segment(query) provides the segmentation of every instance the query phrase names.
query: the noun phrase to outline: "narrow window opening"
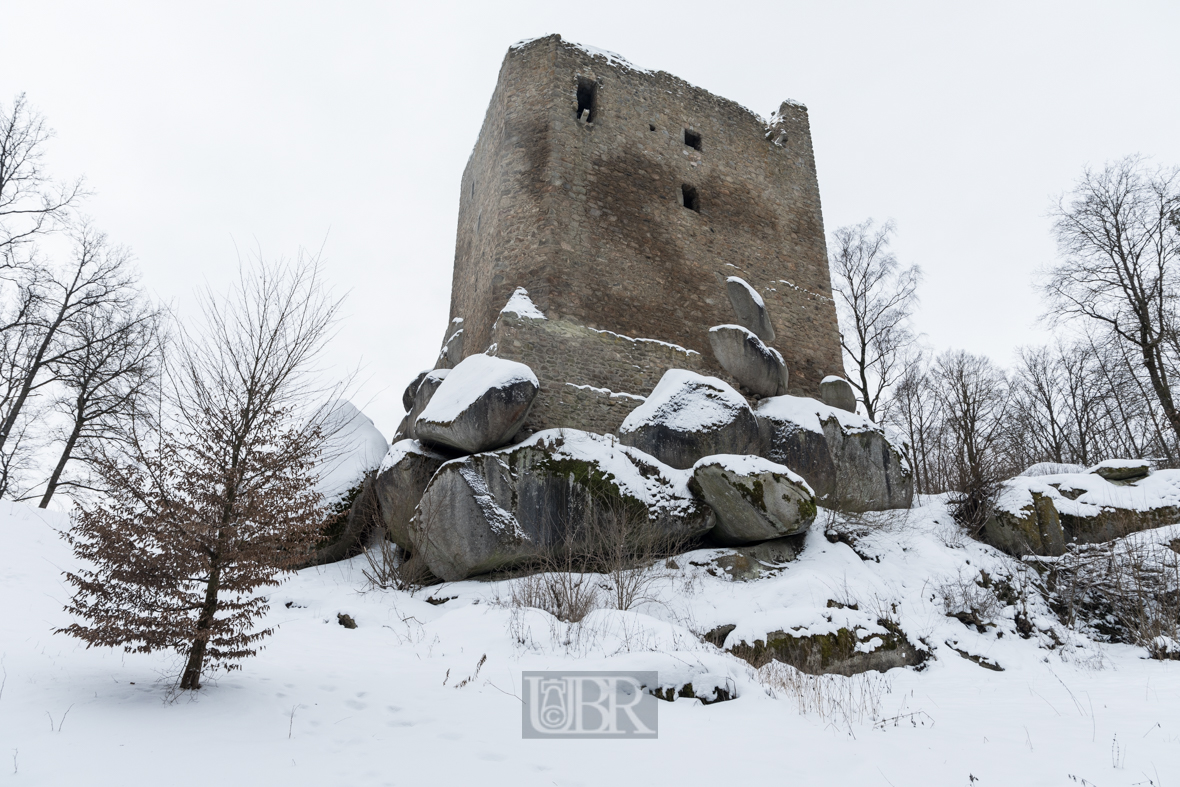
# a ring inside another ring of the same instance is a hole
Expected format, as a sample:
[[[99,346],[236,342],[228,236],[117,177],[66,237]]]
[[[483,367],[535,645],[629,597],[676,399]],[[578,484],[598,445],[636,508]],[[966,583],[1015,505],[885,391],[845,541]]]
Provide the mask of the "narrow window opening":
[[[684,183],[681,188],[682,203],[684,207],[699,213],[700,211],[699,197],[697,189]]]
[[[702,138],[700,133],[685,129],[684,132],[684,144],[701,152],[702,149]]]
[[[593,80],[579,76],[576,93],[577,103],[576,118],[591,123],[595,120],[596,110],[596,97],[597,85]]]

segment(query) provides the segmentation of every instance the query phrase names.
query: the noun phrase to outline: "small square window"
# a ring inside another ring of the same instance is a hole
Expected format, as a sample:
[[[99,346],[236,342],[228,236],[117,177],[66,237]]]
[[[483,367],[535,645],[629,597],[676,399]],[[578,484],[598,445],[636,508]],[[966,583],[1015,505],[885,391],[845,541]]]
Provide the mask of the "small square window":
[[[685,184],[681,186],[681,202],[684,207],[699,213],[700,211],[699,195],[697,189],[689,185]]]
[[[700,133],[685,128],[684,133],[684,144],[687,146],[699,151],[702,151],[702,137]]]

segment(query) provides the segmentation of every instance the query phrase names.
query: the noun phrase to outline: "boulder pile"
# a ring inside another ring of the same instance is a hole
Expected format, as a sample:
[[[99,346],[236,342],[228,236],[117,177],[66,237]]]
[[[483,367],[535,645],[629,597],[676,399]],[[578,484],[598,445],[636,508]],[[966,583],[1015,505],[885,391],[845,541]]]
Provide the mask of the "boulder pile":
[[[852,388],[841,378],[827,378],[821,387],[823,400],[786,395],[787,371],[780,354],[770,346],[776,337],[760,295],[744,281],[733,276],[725,284],[739,324],[715,326],[708,335],[719,365],[737,381],[739,389],[719,378],[677,368],[667,370],[648,396],[623,421],[616,434],[595,434],[565,427],[531,434],[522,429],[539,389],[537,376],[524,364],[496,357],[493,349],[459,359],[462,323],[453,324],[436,368],[419,374],[401,397],[407,413],[371,485],[388,538],[423,561],[442,580],[458,580],[510,567],[556,551],[607,549],[644,538],[685,546],[704,538],[725,546],[785,542],[809,528],[820,505],[861,510],[908,507],[912,498],[912,478],[902,454],[879,426],[856,414]],[[515,309],[534,306],[519,288],[511,297]]]

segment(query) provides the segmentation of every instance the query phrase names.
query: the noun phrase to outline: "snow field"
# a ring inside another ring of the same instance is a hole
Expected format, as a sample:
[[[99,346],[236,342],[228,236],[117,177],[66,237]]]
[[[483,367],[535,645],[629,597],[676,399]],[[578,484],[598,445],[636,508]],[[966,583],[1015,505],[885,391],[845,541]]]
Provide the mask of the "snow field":
[[[510,582],[458,582],[410,593],[366,590],[360,559],[299,573],[274,592],[266,624],[278,627],[259,656],[212,681],[195,697],[169,698],[179,665],[174,655],[92,650],[51,630],[70,622],[62,608],[69,594],[60,574],[74,563],[57,530],[67,526],[66,516],[9,503],[0,506],[0,783],[40,785],[374,784],[722,784],[740,781],[800,784],[949,785],[1173,784],[1180,780],[1180,664],[1145,660],[1142,648],[1097,644],[1062,628],[1035,597],[1028,603],[1034,636],[1023,640],[1014,629],[1015,607],[999,605],[987,634],[947,616],[945,597],[975,584],[981,573],[1019,585],[1021,564],[955,532],[940,500],[924,498],[922,508],[839,523],[822,511],[799,558],[776,574],[749,582],[732,582],[711,561],[727,550],[701,550],[654,567],[653,601],[630,611],[600,608],[572,626],[538,610],[512,608]],[[521,740],[520,671],[564,668],[659,670],[661,682],[728,683],[739,698],[707,706],[686,698],[661,704],[658,741]],[[795,695],[779,681],[772,694],[751,666],[701,641],[698,635],[724,624],[736,625],[727,642],[797,627],[810,634],[858,625],[871,635],[885,609],[917,646],[920,638],[934,650],[926,666],[852,678],[797,679]],[[984,669],[950,647],[1001,665],[1003,673]],[[830,526],[849,534],[856,547],[824,537]],[[359,623],[353,631],[336,624],[342,611]],[[838,713],[842,691],[853,714]],[[826,700],[830,711],[821,715],[814,697]]]

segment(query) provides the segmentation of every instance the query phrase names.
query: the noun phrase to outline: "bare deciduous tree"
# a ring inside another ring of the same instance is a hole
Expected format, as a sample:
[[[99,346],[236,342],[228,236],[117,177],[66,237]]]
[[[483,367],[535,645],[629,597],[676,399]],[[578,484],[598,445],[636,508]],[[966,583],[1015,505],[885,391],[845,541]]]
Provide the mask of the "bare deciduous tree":
[[[1109,164],[1101,171],[1086,170],[1071,194],[1061,199],[1055,213],[1055,228],[1062,261],[1047,272],[1045,291],[1054,309],[1050,316],[1054,321],[1078,318],[1101,326],[1135,351],[1174,438],[1180,442],[1180,414],[1173,397],[1169,369],[1167,331],[1175,322],[1176,265],[1180,257],[1180,169],[1148,166],[1140,157],[1129,157]]]
[[[32,397],[56,380],[53,370],[67,363],[70,357],[83,349],[75,339],[76,326],[94,312],[119,304],[135,303],[139,298],[135,280],[129,270],[129,253],[121,247],[112,247],[104,234],[84,223],[72,235],[72,261],[58,270],[42,267],[22,285],[28,291],[21,299],[30,303],[24,317],[4,335],[3,376],[0,380],[0,455],[6,450],[8,441]],[[104,337],[95,337],[92,341],[101,343]]]
[[[63,476],[70,461],[78,456],[84,460],[108,453],[102,443],[109,441],[125,441],[128,422],[142,417],[157,384],[161,357],[161,322],[159,312],[143,303],[134,301],[106,303],[73,321],[68,330],[71,349],[55,363],[54,375],[62,389],[54,408],[67,419],[61,438],[62,448],[39,504],[44,509],[60,486],[91,488],[89,481]]]
[[[312,365],[329,335],[339,304],[324,293],[316,260],[286,266],[261,264],[242,274],[229,296],[204,295],[204,329],[179,332],[176,360],[167,376],[177,426],[160,433],[159,448],[135,442],[131,462],[113,462],[102,469],[113,489],[112,502],[83,508],[70,535],[76,553],[94,567],[67,576],[77,590],[69,610],[88,621],[63,630],[90,643],[142,651],[171,647],[186,657],[179,683],[181,690],[197,690],[207,670],[253,654],[268,630],[255,631],[253,626],[267,605],[256,589],[278,584],[283,573],[306,560],[327,514],[314,484],[314,463],[324,442],[323,422],[334,402],[310,414],[304,402],[324,400]]]
[[[84,193],[82,179],[64,185],[52,181],[42,167],[46,143],[53,135],[42,116],[29,106],[24,94],[17,95],[8,109],[0,103],[0,267],[15,267],[23,261],[16,258],[17,249],[43,232],[63,217],[65,213]]]
[[[902,375],[905,365],[903,354],[914,338],[907,324],[917,302],[916,291],[922,274],[916,265],[903,269],[888,247],[895,228],[891,221],[877,227],[870,219],[860,224],[843,227],[834,231],[829,253],[833,284],[842,323],[841,342],[852,368],[851,381],[870,419],[879,418],[882,394]]]

